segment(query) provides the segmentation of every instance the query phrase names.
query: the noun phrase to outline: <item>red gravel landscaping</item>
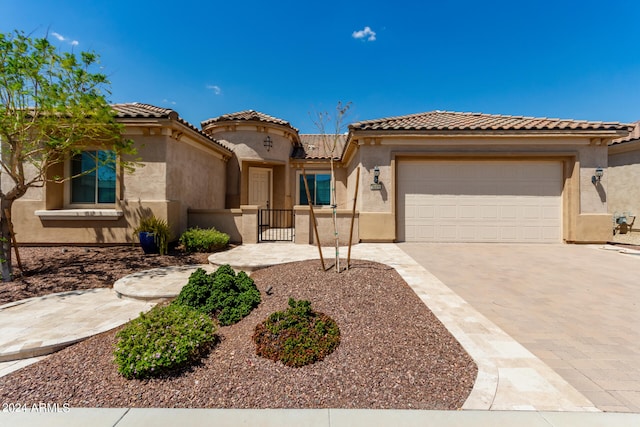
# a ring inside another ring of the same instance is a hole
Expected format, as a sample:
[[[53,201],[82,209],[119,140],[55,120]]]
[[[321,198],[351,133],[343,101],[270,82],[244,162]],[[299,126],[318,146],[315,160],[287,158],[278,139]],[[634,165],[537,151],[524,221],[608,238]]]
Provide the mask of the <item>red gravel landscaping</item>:
[[[251,314],[235,325],[218,328],[220,341],[200,363],[176,375],[150,380],[127,380],[118,375],[113,359],[115,329],[65,349],[39,362],[0,379],[0,400],[7,402],[46,402],[67,403],[74,407],[191,407],[214,408],[388,408],[457,409],[462,406],[473,386],[477,373],[475,363],[392,267],[370,262],[355,261],[351,269],[340,273],[321,271],[318,261],[305,261],[276,266],[258,271],[252,275],[262,295],[262,302]],[[17,296],[27,296],[72,289],[110,286],[119,277],[130,272],[170,264],[206,263],[206,256],[188,256],[146,257],[138,254],[139,248],[97,248],[86,254],[80,247],[63,252],[60,248],[28,248],[21,252],[30,270],[23,279],[17,280],[0,294],[6,302]],[[321,362],[299,368],[292,368],[257,356],[251,337],[256,326],[272,312],[286,309],[289,297],[311,300],[313,308],[330,316],[338,323],[341,331],[341,344]],[[271,296],[264,291],[272,287]]]

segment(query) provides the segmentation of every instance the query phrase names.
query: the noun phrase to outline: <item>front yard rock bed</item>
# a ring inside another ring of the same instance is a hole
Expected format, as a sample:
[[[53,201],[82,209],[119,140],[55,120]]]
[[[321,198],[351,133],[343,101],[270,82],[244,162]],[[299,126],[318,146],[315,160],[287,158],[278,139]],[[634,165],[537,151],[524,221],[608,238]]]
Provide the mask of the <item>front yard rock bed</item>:
[[[199,363],[173,375],[145,380],[128,380],[119,375],[113,360],[116,329],[94,337],[52,355],[42,361],[0,379],[0,400],[7,402],[63,402],[75,407],[271,408],[345,408],[460,409],[472,389],[477,373],[476,365],[460,345],[392,268],[372,262],[354,261],[350,269],[339,273],[321,270],[319,261],[305,261],[276,266],[254,272],[252,276],[263,297],[261,304],[239,323],[217,329],[220,340]],[[255,327],[272,312],[286,309],[289,298],[310,301],[315,309],[332,317],[340,327],[340,345],[322,361],[295,369],[258,356],[252,337]]]

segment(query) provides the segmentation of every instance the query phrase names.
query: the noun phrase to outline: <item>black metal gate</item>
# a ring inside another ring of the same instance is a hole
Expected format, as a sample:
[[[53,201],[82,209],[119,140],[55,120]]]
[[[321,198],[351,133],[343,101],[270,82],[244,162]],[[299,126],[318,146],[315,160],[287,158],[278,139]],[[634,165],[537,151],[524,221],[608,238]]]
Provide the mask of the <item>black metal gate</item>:
[[[258,242],[293,241],[294,241],[295,218],[293,209],[260,209],[258,213]]]

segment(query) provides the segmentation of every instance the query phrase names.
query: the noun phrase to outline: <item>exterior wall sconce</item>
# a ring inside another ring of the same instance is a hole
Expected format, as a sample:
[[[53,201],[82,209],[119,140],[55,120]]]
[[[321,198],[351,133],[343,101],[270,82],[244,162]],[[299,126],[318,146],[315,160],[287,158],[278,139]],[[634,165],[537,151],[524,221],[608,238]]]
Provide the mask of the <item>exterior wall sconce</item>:
[[[273,144],[270,136],[269,135],[264,139],[263,144],[264,146],[269,152],[273,145]]]
[[[597,167],[593,176],[592,177],[592,184],[596,185],[598,182],[599,184],[604,173],[603,168],[599,167]]]
[[[373,182],[370,186],[371,190],[381,190],[382,186],[379,180],[380,170],[378,166],[375,166],[373,170]]]

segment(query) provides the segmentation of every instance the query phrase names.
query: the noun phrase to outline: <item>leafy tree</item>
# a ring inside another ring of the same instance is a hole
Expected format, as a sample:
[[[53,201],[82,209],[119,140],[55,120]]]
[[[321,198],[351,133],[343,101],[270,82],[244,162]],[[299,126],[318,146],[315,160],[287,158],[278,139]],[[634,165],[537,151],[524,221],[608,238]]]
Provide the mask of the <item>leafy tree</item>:
[[[91,71],[98,63],[99,56],[92,52],[73,53],[59,51],[45,38],[33,38],[19,31],[8,34],[0,33],[0,184],[0,260],[2,279],[6,282],[12,278],[10,228],[6,212],[10,212],[14,201],[25,195],[29,188],[44,186],[48,181],[61,182],[72,177],[49,176],[50,167],[63,161],[73,154],[79,153],[83,145],[89,143],[120,154],[134,154],[133,142],[122,137],[122,126],[116,120],[115,113],[106,100],[109,83],[105,75]],[[86,170],[82,174],[93,173],[106,160],[96,159],[96,169]],[[132,167],[125,162],[120,165]]]

